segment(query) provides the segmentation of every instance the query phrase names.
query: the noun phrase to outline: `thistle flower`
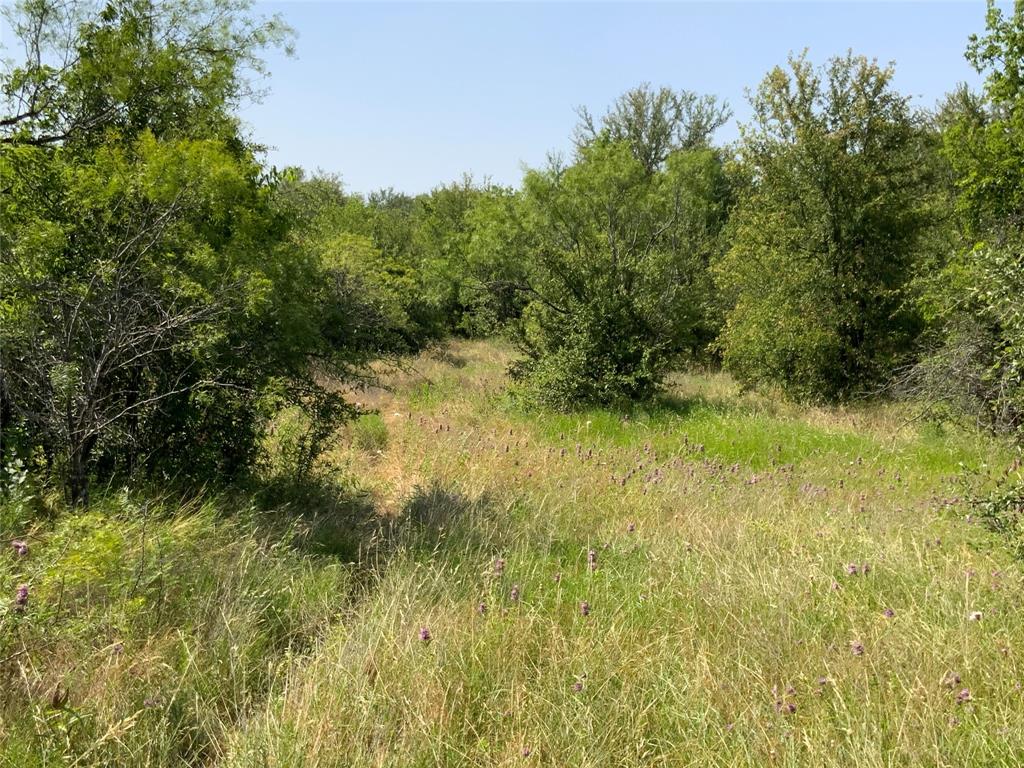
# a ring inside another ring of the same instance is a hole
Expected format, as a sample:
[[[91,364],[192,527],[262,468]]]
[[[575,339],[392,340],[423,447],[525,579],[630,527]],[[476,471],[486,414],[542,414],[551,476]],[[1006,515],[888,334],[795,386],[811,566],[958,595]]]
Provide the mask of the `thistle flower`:
[[[497,575],[501,575],[504,571],[506,563],[505,559],[500,557],[495,560],[494,567],[494,573]]]
[[[573,683],[572,688],[573,692],[580,693],[583,689],[583,685],[582,681],[577,681]]]
[[[962,681],[959,675],[953,672],[947,672],[942,681],[942,685],[950,689],[957,685]]]
[[[480,602],[477,607],[477,613],[480,615],[485,615],[487,611],[487,607],[485,602]]]
[[[520,589],[518,585],[513,585],[510,594],[510,598],[512,602],[517,602],[520,597]]]
[[[580,606],[580,612],[582,616],[587,617],[590,615],[590,606],[588,601],[581,601]]]
[[[959,691],[956,697],[956,704],[963,704],[972,701],[972,696],[970,691],[968,688],[964,688]]]
[[[418,635],[420,640],[425,643],[429,643],[432,639],[431,633],[428,627],[422,626],[419,630]]]
[[[26,541],[22,540],[13,540],[12,543],[12,547],[18,556],[24,556],[28,554],[28,545]]]
[[[27,605],[29,597],[29,589],[27,584],[20,584],[16,591],[15,604],[18,609],[22,609]]]
[[[858,565],[854,563],[851,563],[846,565],[846,571],[848,575],[859,575],[860,569]]]
[[[851,651],[855,656],[861,656],[864,654],[865,650],[863,643],[859,641],[852,641],[850,645]]]
[[[895,614],[894,610],[890,608],[886,608],[883,612],[883,616],[887,618],[892,618],[896,615]]]

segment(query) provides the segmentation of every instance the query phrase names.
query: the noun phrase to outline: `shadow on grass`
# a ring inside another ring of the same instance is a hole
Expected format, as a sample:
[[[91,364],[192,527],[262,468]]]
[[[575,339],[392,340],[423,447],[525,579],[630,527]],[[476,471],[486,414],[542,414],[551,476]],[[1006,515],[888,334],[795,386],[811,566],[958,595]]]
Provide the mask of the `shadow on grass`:
[[[388,514],[379,509],[371,496],[352,481],[339,476],[324,475],[300,478],[277,479],[261,488],[258,497],[268,531],[287,532],[294,547],[310,555],[330,558],[355,566],[357,572],[367,576],[383,572],[398,551],[416,558],[441,559],[456,558],[494,543],[492,539],[500,534],[501,527],[493,524],[498,520],[498,505],[488,495],[472,498],[435,480],[425,486],[416,486],[397,514]]]

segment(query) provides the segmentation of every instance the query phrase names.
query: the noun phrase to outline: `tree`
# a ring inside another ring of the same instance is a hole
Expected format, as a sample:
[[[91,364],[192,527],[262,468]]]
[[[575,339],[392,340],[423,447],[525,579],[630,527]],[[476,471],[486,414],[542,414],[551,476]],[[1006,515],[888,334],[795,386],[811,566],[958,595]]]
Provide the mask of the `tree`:
[[[230,475],[250,465],[258,451],[262,428],[278,404],[295,403],[317,414],[318,440],[332,420],[352,411],[340,397],[317,384],[324,368],[350,376],[363,358],[357,350],[328,343],[322,329],[330,307],[310,285],[326,284],[322,264],[294,245],[291,220],[274,191],[281,181],[264,173],[251,146],[241,137],[233,110],[253,90],[245,72],[260,72],[259,51],[286,34],[279,22],[251,18],[246,4],[225,0],[113,0],[101,6],[40,0],[17,5],[10,22],[26,46],[26,60],[0,77],[7,110],[0,120],[0,367],[4,447],[47,462],[74,502],[86,501],[90,477],[140,465],[181,475]]]
[[[729,108],[710,95],[701,96],[686,90],[674,91],[663,86],[656,91],[649,84],[644,83],[617,98],[613,105],[598,122],[584,106],[577,109],[580,120],[575,132],[575,141],[578,151],[602,137],[610,141],[627,143],[636,159],[649,174],[662,167],[669,155],[678,150],[692,150],[708,146],[713,133],[732,117]]]
[[[930,399],[951,402],[988,425],[1004,431],[1019,431],[1024,425],[1024,313],[1020,298],[1024,289],[1024,149],[1024,4],[1017,2],[1008,15],[991,2],[987,14],[987,33],[970,39],[965,57],[986,80],[980,97],[961,87],[948,98],[941,112],[944,155],[951,167],[957,193],[956,212],[962,240],[959,249],[941,266],[925,297],[932,322],[942,343],[912,372],[916,387]]]
[[[546,169],[527,172],[521,198],[514,207],[515,227],[523,233],[510,242],[525,252],[525,261],[512,286],[528,301],[514,336],[526,358],[512,369],[529,399],[564,409],[580,403],[607,403],[648,397],[654,392],[666,370],[694,345],[708,299],[705,268],[717,245],[717,234],[724,220],[725,188],[719,157],[710,149],[676,150],[653,174],[637,159],[630,144],[603,136],[581,149],[575,163],[567,168],[554,159]]]
[[[753,120],[743,128],[737,171],[738,201],[730,223],[730,248],[715,274],[731,305],[719,344],[726,366],[747,384],[775,384],[796,398],[829,401],[847,398],[878,385],[908,353],[920,323],[908,299],[915,262],[931,220],[929,198],[934,167],[923,119],[911,110],[908,98],[892,90],[893,69],[848,53],[815,70],[803,54],[769,73],[752,97]]]

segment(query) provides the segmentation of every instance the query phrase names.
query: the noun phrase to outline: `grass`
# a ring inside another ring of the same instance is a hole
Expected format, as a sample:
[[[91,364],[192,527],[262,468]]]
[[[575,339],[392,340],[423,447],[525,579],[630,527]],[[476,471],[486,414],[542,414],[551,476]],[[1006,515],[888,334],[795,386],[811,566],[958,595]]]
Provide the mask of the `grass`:
[[[966,469],[1003,468],[1012,458],[1006,445],[949,425],[920,425],[896,404],[806,410],[742,391],[722,375],[679,376],[662,402],[627,414],[597,410],[569,415],[518,412],[500,394],[508,352],[497,344],[462,343],[391,377],[391,388],[359,395],[380,412],[340,436],[326,463],[360,479],[361,494],[335,509],[313,501],[273,516],[234,508],[223,499],[181,510],[167,500],[143,515],[137,500],[112,496],[86,515],[57,515],[34,530],[28,557],[3,556],[0,575],[10,595],[20,582],[32,587],[28,610],[2,614],[5,690],[0,725],[0,759],[11,765],[412,766],[1015,766],[1024,763],[1024,628],[1019,618],[1024,572],[1003,542],[965,517],[957,478]]]

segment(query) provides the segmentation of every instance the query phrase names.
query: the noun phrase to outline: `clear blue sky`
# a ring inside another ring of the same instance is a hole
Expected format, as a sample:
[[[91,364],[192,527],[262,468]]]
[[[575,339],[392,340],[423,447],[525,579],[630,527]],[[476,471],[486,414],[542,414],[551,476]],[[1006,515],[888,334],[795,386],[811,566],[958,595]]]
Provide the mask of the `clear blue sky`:
[[[736,122],[750,115],[745,94],[773,66],[806,47],[816,63],[848,50],[896,63],[896,86],[929,108],[958,82],[981,84],[962,56],[969,34],[984,29],[984,2],[826,2],[498,3],[294,2],[258,2],[260,13],[279,13],[297,30],[296,57],[270,54],[269,92],[262,103],[246,107],[242,114],[254,139],[271,147],[268,160],[277,166],[294,165],[340,174],[349,190],[364,193],[385,186],[416,194],[469,173],[505,184],[518,184],[523,165],[539,166],[550,151],[568,151],[577,104],[599,114],[619,94],[642,82],[714,94],[730,102],[736,117],[716,138],[725,142],[737,137]],[[0,44],[10,32],[0,23]]]
[[[600,112],[615,96],[642,81],[716,94],[728,100],[740,120],[748,114],[744,90],[755,85],[769,68],[807,46],[815,62],[848,49],[897,64],[897,87],[930,106],[959,81],[978,82],[962,56],[968,34],[983,29],[984,3],[798,3],[524,4],[287,2],[259,4],[262,12],[280,12],[297,31],[295,59],[271,56],[270,92],[263,103],[244,110],[254,138],[274,147],[269,160],[278,165],[296,165],[340,174],[350,191],[365,192],[388,185],[415,194],[468,172],[510,185],[519,182],[522,164],[539,165],[550,150],[567,150],[578,103]],[[723,142],[736,136],[735,123],[720,131]]]

